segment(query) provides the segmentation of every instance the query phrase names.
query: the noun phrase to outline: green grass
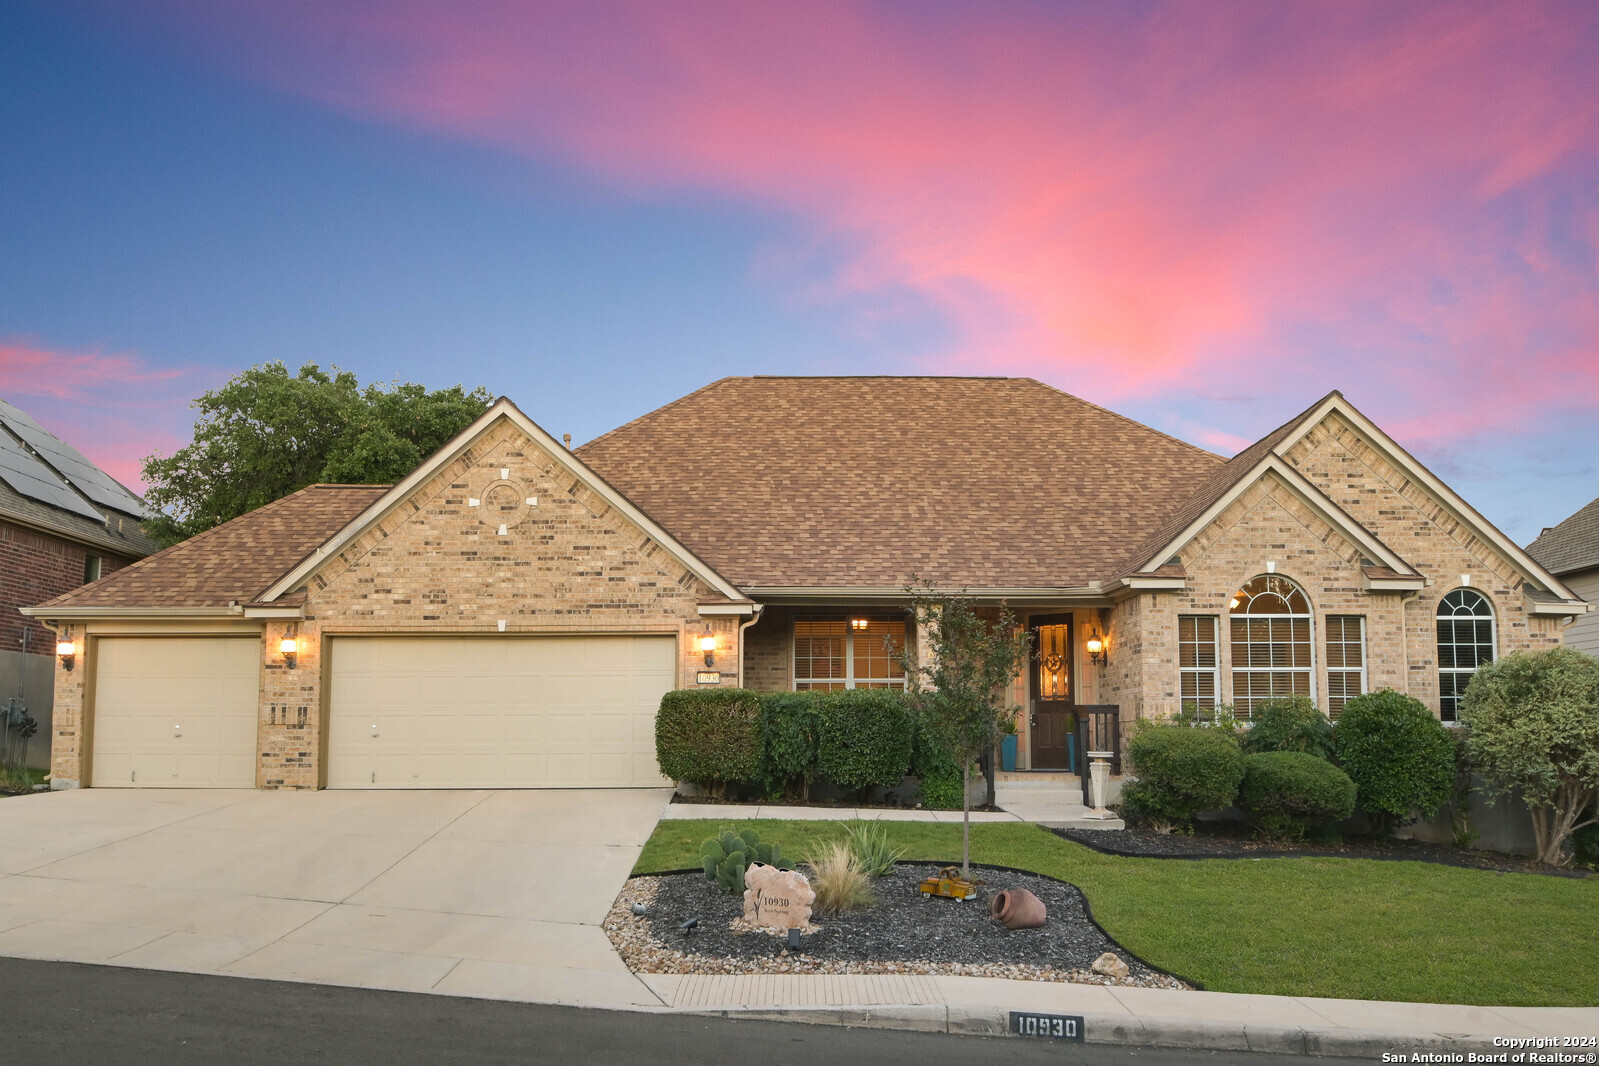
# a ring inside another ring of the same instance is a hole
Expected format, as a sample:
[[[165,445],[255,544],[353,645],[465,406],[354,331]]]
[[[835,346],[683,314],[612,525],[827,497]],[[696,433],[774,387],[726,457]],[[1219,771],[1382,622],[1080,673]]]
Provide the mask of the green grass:
[[[1241,859],[1188,861],[1104,856],[1030,824],[973,824],[972,860],[1041,872],[1082,887],[1095,917],[1113,938],[1145,960],[1217,991],[1482,1005],[1599,1006],[1599,880],[1463,869],[1427,863],[1328,858]],[[724,819],[660,822],[635,867],[636,874],[697,867],[699,843],[730,822]],[[947,823],[894,822],[889,837],[914,861],[959,861],[960,825]],[[805,856],[815,844],[842,837],[838,822],[761,820],[746,822],[790,856]]]
[[[20,776],[11,771],[5,770],[0,770],[0,798],[9,795],[30,793],[34,785],[42,783],[47,771],[42,769],[27,769]]]

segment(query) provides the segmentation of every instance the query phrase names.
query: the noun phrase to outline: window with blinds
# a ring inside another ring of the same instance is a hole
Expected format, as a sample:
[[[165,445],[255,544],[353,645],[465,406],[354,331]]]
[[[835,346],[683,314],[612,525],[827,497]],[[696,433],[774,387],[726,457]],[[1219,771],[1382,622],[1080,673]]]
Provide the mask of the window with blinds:
[[[1326,621],[1327,711],[1330,718],[1337,719],[1347,701],[1367,692],[1367,679],[1364,616],[1342,615],[1328,615]]]
[[[850,618],[799,618],[794,621],[794,689],[799,690],[837,690],[861,688],[903,688],[905,681],[899,657],[905,642],[906,624],[903,619],[854,617]]]
[[[1272,698],[1299,694],[1314,698],[1312,622],[1308,599],[1296,583],[1279,574],[1265,574],[1254,578],[1233,595],[1230,606],[1233,705],[1238,718],[1252,719],[1257,709]]]
[[[1179,633],[1180,708],[1192,708],[1213,712],[1216,708],[1219,685],[1218,619],[1214,616],[1179,616]]]

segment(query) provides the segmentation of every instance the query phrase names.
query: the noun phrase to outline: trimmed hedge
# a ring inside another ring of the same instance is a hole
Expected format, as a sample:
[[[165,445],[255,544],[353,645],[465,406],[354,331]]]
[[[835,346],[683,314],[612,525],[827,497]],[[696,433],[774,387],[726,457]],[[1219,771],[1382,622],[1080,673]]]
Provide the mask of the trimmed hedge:
[[[1154,820],[1190,822],[1198,811],[1225,808],[1233,804],[1243,772],[1243,756],[1236,741],[1225,733],[1214,729],[1174,726],[1159,726],[1138,731],[1128,741],[1126,754],[1137,780],[1126,785],[1122,793],[1122,809],[1131,814]]]
[[[665,776],[721,792],[729,782],[754,780],[760,768],[761,745],[758,730],[760,696],[747,689],[672,690],[663,696],[656,720],[656,745],[658,765]]]
[[[1253,722],[1239,740],[1245,754],[1274,751],[1289,751],[1300,752],[1331,760],[1334,750],[1334,726],[1307,696],[1290,696],[1273,699],[1263,704],[1254,717]]]
[[[1370,818],[1374,831],[1385,835],[1418,816],[1430,818],[1452,797],[1456,782],[1456,750],[1451,734],[1418,699],[1387,689],[1351,699],[1346,705],[1334,730],[1338,761],[1357,787],[1357,804]]]
[[[1244,757],[1244,773],[1238,789],[1237,803],[1248,813],[1251,822],[1268,837],[1294,839],[1301,838],[1313,830],[1329,830],[1355,810],[1356,786],[1344,772],[1323,759],[1304,752],[1261,752]]]
[[[898,784],[908,771],[911,759],[913,718],[905,697],[897,691],[882,689],[856,689],[829,693],[821,700],[818,765],[828,779],[844,787],[862,790],[874,785],[891,786]]]
[[[910,774],[919,780],[920,805],[928,809],[958,810],[963,808],[961,769],[939,742],[931,727],[922,715],[913,713],[913,738]]]
[[[821,718],[821,701],[826,693],[803,691],[762,693],[759,726],[761,749],[761,765],[759,776],[767,796],[784,797],[795,790],[808,800],[811,782],[818,772]]]

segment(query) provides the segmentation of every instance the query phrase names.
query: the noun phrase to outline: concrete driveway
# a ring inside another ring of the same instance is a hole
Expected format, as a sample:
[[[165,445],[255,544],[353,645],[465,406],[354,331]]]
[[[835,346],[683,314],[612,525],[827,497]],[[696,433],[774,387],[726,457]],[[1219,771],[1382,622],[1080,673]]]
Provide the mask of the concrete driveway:
[[[0,800],[0,955],[554,1003],[658,1007],[662,1002],[621,964],[600,925],[669,800],[670,790],[556,790],[384,792],[290,792],[87,789]]]

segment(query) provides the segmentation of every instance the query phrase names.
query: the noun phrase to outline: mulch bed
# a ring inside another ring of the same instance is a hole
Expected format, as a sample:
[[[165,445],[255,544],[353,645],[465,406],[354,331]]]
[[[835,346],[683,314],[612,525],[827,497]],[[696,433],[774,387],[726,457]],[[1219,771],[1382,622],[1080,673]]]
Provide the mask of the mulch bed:
[[[985,879],[977,897],[963,902],[919,895],[919,881],[940,868],[937,864],[900,863],[893,872],[873,882],[878,903],[839,915],[812,916],[819,929],[804,936],[800,954],[790,955],[782,938],[763,932],[735,932],[730,923],[743,916],[742,898],[724,893],[699,872],[630,879],[605,925],[620,954],[634,971],[661,973],[881,973],[948,974],[1186,989],[1193,986],[1148,966],[1110,939],[1089,915],[1082,892],[1074,886],[1039,875],[974,866],[974,875]],[[1008,930],[989,914],[991,894],[1007,888],[1028,888],[1045,903],[1049,921],[1038,929]],[[1094,958],[1109,950],[1130,966],[1127,978],[1115,979],[1089,971]],[[678,928],[690,918],[700,919],[695,931],[685,937]],[[648,911],[642,918],[630,913],[634,901],[647,903]]]
[[[1134,827],[1114,832],[1058,828],[1051,831],[1062,837],[1104,853],[1129,857],[1184,859],[1219,859],[1297,857],[1328,857],[1427,862],[1465,868],[1579,878],[1590,876],[1586,871],[1555,868],[1526,857],[1413,840],[1383,840],[1356,836],[1325,844],[1304,844],[1289,848],[1255,838],[1245,826],[1228,823],[1204,823],[1193,835],[1163,834]]]

